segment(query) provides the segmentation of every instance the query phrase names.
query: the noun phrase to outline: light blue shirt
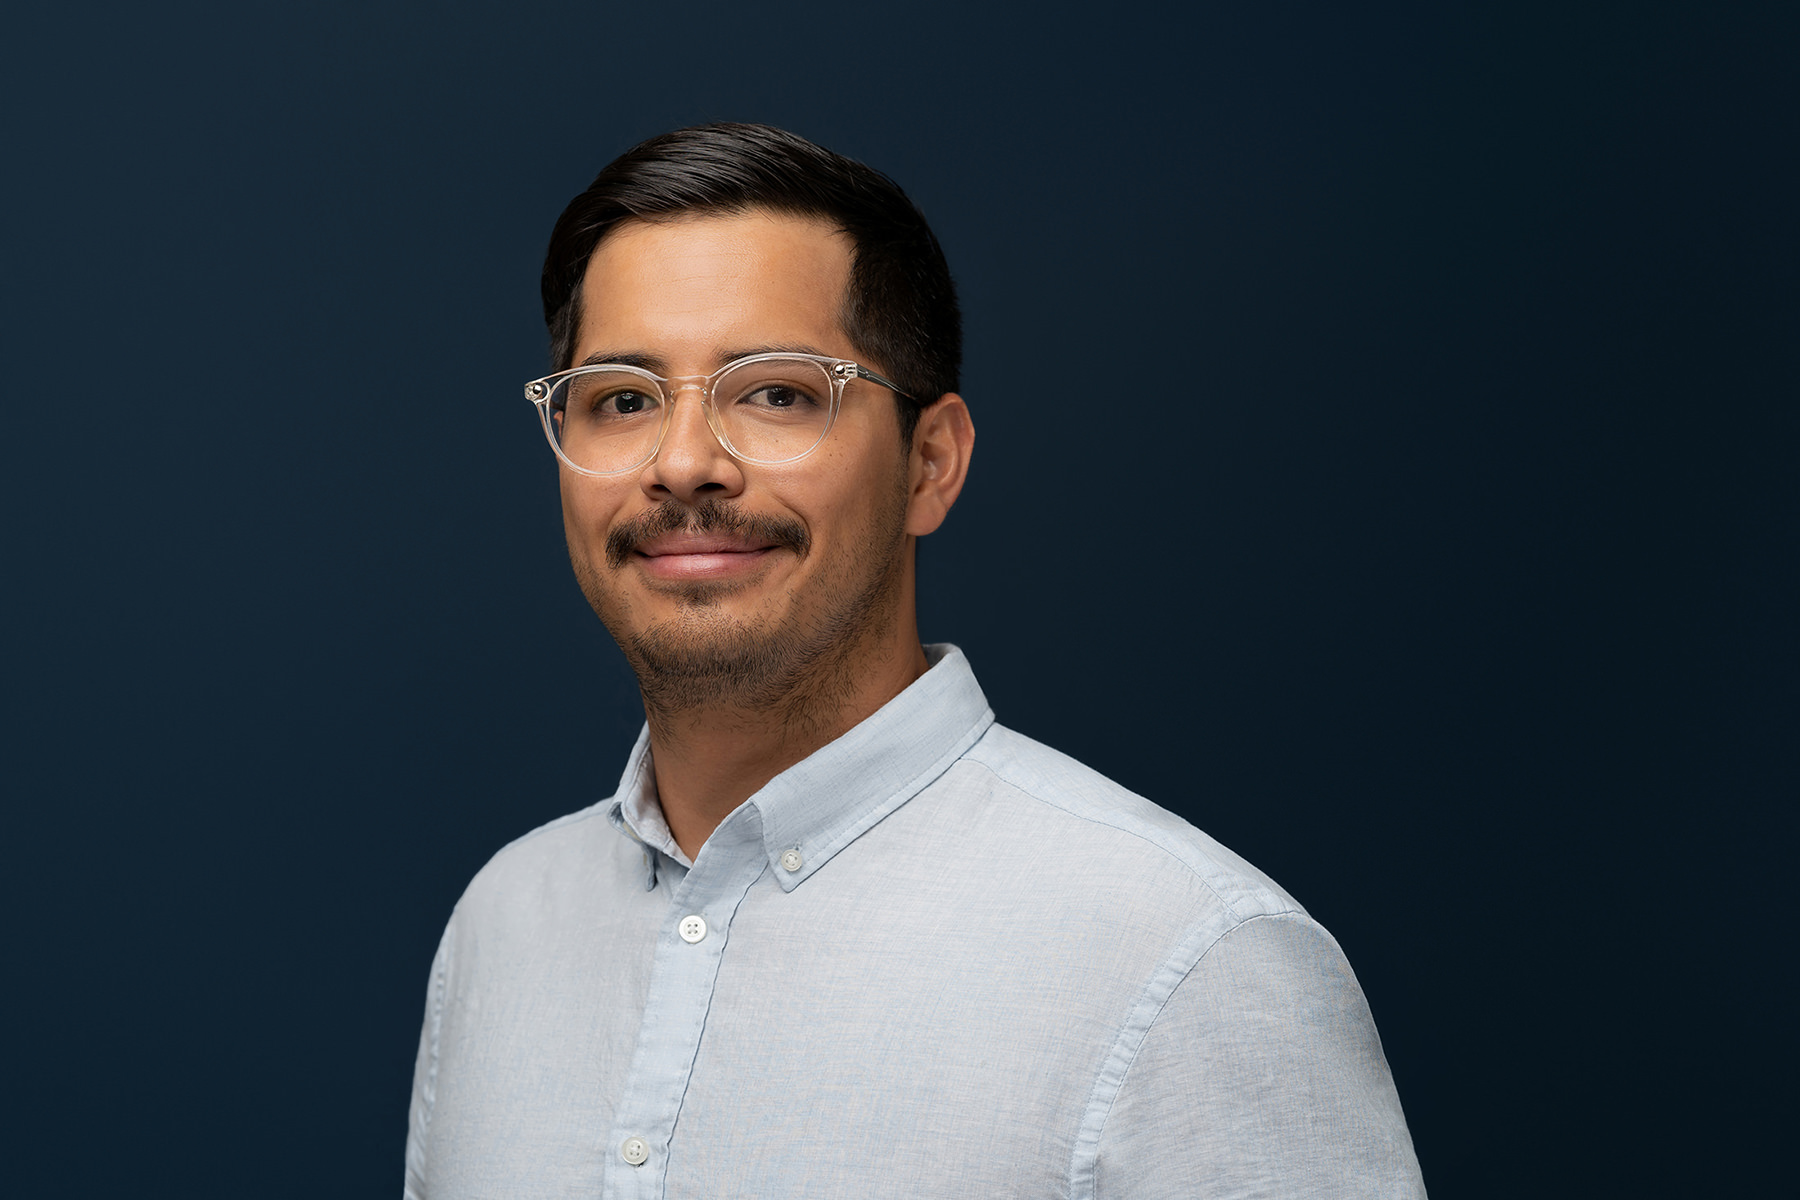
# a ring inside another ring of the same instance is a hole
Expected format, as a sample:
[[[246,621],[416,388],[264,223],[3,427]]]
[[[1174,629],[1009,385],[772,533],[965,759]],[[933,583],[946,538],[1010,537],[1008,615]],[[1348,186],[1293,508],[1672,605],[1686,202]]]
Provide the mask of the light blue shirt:
[[[773,780],[725,819],[690,864],[670,835],[656,801],[647,735],[638,740],[614,798],[545,826],[504,848],[475,878],[453,912],[432,969],[411,1108],[405,1195],[433,1200],[506,1197],[895,1197],[1424,1196],[1410,1137],[1366,1001],[1337,943],[1271,880],[1198,830],[1066,757],[999,726],[960,651],[934,646],[932,669],[868,720]]]

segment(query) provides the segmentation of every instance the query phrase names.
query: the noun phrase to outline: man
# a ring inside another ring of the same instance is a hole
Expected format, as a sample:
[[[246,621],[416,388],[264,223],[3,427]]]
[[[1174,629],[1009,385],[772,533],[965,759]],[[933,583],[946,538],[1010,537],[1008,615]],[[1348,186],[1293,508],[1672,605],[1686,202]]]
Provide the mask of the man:
[[[947,266],[921,215],[885,177],[780,130],[715,125],[654,138],[610,164],[556,224],[543,289],[556,373],[527,386],[558,457],[567,543],[580,586],[637,673],[648,721],[613,797],[510,844],[478,875],[454,911],[433,967],[412,1103],[406,1194],[436,1200],[483,1196],[693,1197],[1423,1195],[1413,1150],[1367,1006],[1336,943],[1277,885],[1197,830],[1072,761],[996,724],[966,660],[954,647],[921,648],[914,615],[914,542],[944,521],[964,482],[975,435],[958,386],[960,323]]]

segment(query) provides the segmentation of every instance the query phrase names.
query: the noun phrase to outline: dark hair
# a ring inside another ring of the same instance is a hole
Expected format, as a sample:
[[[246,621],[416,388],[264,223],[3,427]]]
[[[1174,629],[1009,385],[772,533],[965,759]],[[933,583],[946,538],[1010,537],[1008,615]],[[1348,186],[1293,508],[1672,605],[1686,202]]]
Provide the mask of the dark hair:
[[[898,401],[903,441],[909,441],[921,407],[960,387],[961,323],[954,287],[942,250],[921,213],[892,180],[872,168],[822,148],[784,130],[755,124],[720,123],[682,129],[644,141],[614,160],[568,205],[553,228],[540,285],[554,371],[571,367],[582,310],[582,284],[590,257],[607,234],[622,221],[694,213],[738,213],[756,209],[830,222],[853,241],[853,266],[839,321],[850,343],[913,398]]]

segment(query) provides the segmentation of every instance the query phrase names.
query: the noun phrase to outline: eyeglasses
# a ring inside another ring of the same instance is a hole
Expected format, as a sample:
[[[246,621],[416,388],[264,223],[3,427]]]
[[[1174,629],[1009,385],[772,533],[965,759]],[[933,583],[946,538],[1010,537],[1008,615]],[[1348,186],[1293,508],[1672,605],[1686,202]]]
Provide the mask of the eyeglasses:
[[[537,406],[551,447],[567,466],[582,474],[604,477],[640,469],[656,458],[680,391],[697,389],[708,425],[722,446],[735,458],[751,464],[778,465],[801,459],[820,445],[834,423],[846,384],[853,378],[865,379],[905,396],[896,384],[854,362],[809,354],[763,353],[736,359],[710,375],[665,378],[636,367],[613,363],[583,366],[526,383],[525,396]]]

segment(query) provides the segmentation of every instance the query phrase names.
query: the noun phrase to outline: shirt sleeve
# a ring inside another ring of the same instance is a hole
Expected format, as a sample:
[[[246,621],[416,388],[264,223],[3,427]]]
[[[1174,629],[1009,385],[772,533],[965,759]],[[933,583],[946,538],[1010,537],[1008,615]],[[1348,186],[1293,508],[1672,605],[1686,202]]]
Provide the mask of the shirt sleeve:
[[[424,1200],[427,1195],[425,1177],[429,1128],[436,1096],[439,1040],[454,922],[453,917],[441,939],[432,965],[412,1089],[405,1159],[404,1200]]]
[[[1102,1128],[1094,1180],[1098,1197],[1280,1197],[1284,1200],[1349,1196],[1424,1198],[1423,1182],[1397,1093],[1365,998],[1339,946],[1322,927],[1301,913],[1252,918],[1231,930],[1209,949],[1175,990],[1147,1032]]]

